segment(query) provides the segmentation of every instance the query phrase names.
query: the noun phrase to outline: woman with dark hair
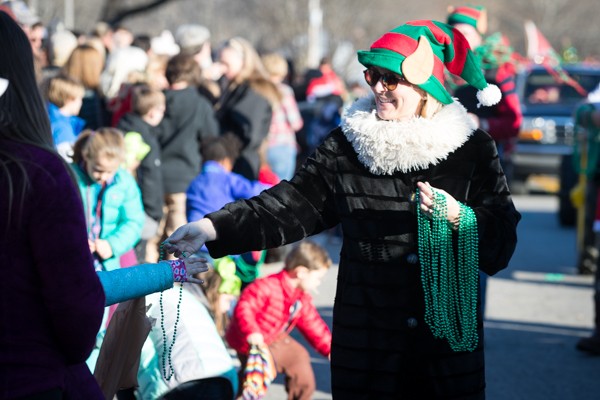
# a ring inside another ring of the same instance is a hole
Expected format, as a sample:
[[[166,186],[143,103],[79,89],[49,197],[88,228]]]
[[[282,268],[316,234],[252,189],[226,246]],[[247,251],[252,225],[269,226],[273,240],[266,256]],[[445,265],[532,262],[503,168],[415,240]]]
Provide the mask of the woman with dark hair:
[[[105,399],[85,362],[94,346],[106,305],[173,286],[174,274],[167,263],[158,264],[154,275],[147,272],[146,265],[138,267],[136,276],[124,276],[128,283],[125,289],[117,287],[124,277],[107,272],[95,273],[86,233],[86,224],[81,199],[68,165],[55,151],[48,117],[35,79],[31,46],[24,32],[8,14],[0,11],[0,131],[0,252],[0,352],[0,400],[15,399],[57,400],[68,398],[95,400]],[[178,270],[179,279],[199,282],[187,275],[207,270],[206,265],[199,259],[190,259],[187,269]],[[146,287],[132,292],[131,286]]]
[[[0,47],[4,53],[0,60],[0,77],[8,81],[5,92],[0,98],[0,188],[0,269],[4,277],[0,282],[0,398],[5,399],[34,397],[38,399],[61,399],[73,365],[82,365],[80,372],[85,372],[85,361],[94,345],[103,315],[105,299],[102,286],[94,270],[88,246],[81,200],[67,166],[54,150],[48,117],[35,81],[32,53],[29,42],[23,31],[7,14],[0,12]],[[89,393],[91,399],[102,398],[97,385],[96,390]],[[86,376],[93,382],[89,369]]]

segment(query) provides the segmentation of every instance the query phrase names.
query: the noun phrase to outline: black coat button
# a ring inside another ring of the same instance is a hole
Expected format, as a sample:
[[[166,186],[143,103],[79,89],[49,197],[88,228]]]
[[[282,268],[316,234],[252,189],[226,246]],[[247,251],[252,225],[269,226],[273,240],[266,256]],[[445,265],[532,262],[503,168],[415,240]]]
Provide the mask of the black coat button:
[[[418,255],[414,253],[411,253],[406,256],[406,261],[410,264],[416,264],[418,261]]]
[[[418,322],[416,318],[415,318],[412,317],[407,319],[407,326],[412,329],[416,328],[418,324]]]

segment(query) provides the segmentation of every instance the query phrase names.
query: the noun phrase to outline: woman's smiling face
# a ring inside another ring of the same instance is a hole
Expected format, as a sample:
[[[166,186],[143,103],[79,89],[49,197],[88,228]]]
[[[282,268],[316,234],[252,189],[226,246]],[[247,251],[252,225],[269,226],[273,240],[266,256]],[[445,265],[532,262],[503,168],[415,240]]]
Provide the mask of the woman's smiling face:
[[[371,89],[374,93],[376,104],[376,109],[378,117],[384,120],[405,120],[420,114],[423,104],[425,96],[425,92],[400,77],[400,81],[394,90],[389,90],[385,87],[380,78]],[[372,67],[382,74],[388,74],[391,72],[382,68]]]

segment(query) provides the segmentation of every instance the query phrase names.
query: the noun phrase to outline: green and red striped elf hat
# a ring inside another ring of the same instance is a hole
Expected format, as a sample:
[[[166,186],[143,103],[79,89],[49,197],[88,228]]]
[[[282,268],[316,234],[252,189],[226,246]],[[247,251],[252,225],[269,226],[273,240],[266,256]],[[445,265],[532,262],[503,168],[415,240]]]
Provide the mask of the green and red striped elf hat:
[[[408,22],[386,33],[372,44],[369,51],[358,51],[358,59],[361,64],[367,67],[375,66],[386,69],[402,76],[409,82],[427,92],[443,104],[449,104],[453,102],[453,98],[444,87],[444,67],[453,74],[461,77],[469,84],[478,89],[477,97],[480,105],[489,106],[499,103],[501,97],[501,93],[497,86],[486,83],[481,66],[477,58],[473,53],[465,37],[457,30],[442,22],[429,20],[419,20]]]
[[[450,25],[461,24],[467,24],[473,26],[478,31],[480,35],[484,35],[487,31],[487,12],[483,6],[478,6],[468,5],[466,6],[460,6],[456,7],[452,6],[448,7],[447,23]]]

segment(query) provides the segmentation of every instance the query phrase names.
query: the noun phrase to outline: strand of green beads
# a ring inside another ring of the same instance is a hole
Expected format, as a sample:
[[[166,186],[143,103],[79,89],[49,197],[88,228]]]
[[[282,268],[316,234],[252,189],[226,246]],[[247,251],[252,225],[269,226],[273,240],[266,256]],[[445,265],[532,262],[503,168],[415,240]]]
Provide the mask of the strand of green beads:
[[[182,300],[183,289],[183,285],[180,284],[178,300],[176,308],[176,318],[173,327],[173,338],[167,349],[167,339],[166,330],[164,326],[164,315],[162,305],[162,292],[160,302],[161,318],[161,325],[163,337],[163,347],[162,370],[163,377],[168,381],[172,378],[175,372],[174,370],[172,358],[172,351],[176,341],[177,335],[177,327],[179,322],[180,316],[180,307]],[[167,368],[170,370],[167,373]]]
[[[463,313],[461,322],[464,334],[463,347],[471,351],[475,348],[478,342],[477,323],[477,301],[479,268],[477,226],[477,221],[474,211],[466,205],[461,204],[459,224],[459,261],[461,277],[461,281],[465,283],[462,287],[463,291],[461,298],[465,303],[462,307]]]
[[[172,357],[172,352],[177,336],[177,328],[180,317],[180,306],[182,301],[183,289],[183,285],[180,283],[178,300],[176,308],[176,318],[173,327],[173,337],[171,343],[168,345],[167,335],[165,325],[165,317],[163,305],[163,292],[160,293],[159,301],[160,313],[160,322],[163,341],[162,366],[162,377],[168,381],[173,377],[175,370],[174,372]],[[159,257],[159,261],[162,261],[164,257],[164,250],[161,243]],[[170,371],[167,373],[167,368]]]
[[[448,337],[448,330],[451,329],[450,312],[452,293],[451,294],[452,286],[450,287],[448,261],[449,263],[448,250],[448,236],[446,220],[447,218],[447,205],[445,197],[440,193],[433,191],[434,200],[433,227],[433,235],[437,236],[439,259],[439,285],[433,289],[440,292],[438,305],[436,305],[437,311],[437,324],[444,337]]]
[[[418,227],[418,250],[421,267],[421,279],[423,287],[425,310],[424,320],[431,327],[434,335],[437,335],[434,329],[433,302],[434,304],[433,294],[431,290],[433,278],[433,267],[432,269],[433,262],[431,254],[431,228],[428,220],[425,214],[420,208],[420,192],[417,188],[415,199]]]
[[[430,220],[419,207],[419,190],[416,194],[419,256],[421,263],[421,278],[423,287],[425,304],[425,320],[436,338],[445,338],[454,351],[472,351],[478,343],[476,306],[478,278],[477,222],[474,212],[468,206],[460,204],[458,235],[457,258],[455,254],[451,225],[447,222],[447,202],[444,195],[433,190],[434,202],[433,212]]]

